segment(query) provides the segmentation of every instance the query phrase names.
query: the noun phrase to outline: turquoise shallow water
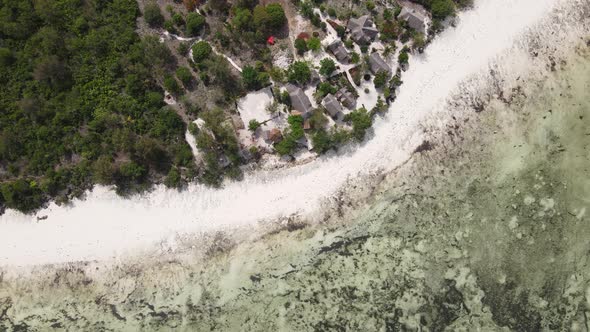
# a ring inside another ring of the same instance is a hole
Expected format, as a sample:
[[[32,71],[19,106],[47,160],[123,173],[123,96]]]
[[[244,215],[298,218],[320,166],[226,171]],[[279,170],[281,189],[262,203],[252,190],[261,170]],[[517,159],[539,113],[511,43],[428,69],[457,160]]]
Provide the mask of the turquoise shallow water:
[[[587,331],[590,324],[590,266],[588,262],[590,241],[590,59],[587,45],[558,63],[538,81],[523,81],[509,97],[500,96],[487,102],[482,112],[457,115],[432,143],[431,149],[414,155],[413,160],[385,178],[366,202],[353,205],[356,215],[352,220],[316,225],[292,225],[286,229],[240,245],[220,232],[208,240],[212,244],[204,256],[124,262],[110,268],[84,263],[40,268],[28,278],[13,278],[10,273],[0,274],[0,330],[66,330],[111,331],[137,330],[232,331],[475,331],[513,330],[518,331],[560,330]]]

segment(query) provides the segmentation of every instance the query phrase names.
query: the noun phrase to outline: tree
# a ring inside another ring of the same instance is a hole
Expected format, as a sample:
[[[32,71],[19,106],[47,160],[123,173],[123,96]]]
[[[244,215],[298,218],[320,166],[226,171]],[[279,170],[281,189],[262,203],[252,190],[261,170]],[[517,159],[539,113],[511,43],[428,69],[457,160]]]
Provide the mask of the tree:
[[[266,11],[268,15],[268,22],[270,26],[273,30],[277,30],[283,27],[287,21],[286,16],[281,4],[277,3],[272,3],[266,6]]]
[[[344,118],[344,120],[352,122],[353,129],[352,131],[352,135],[357,141],[361,141],[364,139],[367,129],[372,126],[372,120],[370,115],[365,108],[361,108],[348,114]]]
[[[159,7],[155,1],[146,4],[144,8],[144,13],[143,13],[145,21],[149,24],[148,25],[152,27],[160,27],[164,21],[164,18],[161,12]]]
[[[402,50],[399,55],[398,58],[398,62],[401,64],[407,64],[409,60],[409,55],[407,51],[406,50]]]
[[[164,86],[167,91],[175,95],[180,93],[181,89],[178,83],[174,77],[170,75],[166,75],[164,79]]]
[[[309,119],[310,126],[314,129],[321,129],[327,124],[328,120],[324,113],[321,109],[315,109],[312,113]]]
[[[185,86],[189,84],[191,81],[193,77],[191,71],[186,67],[178,67],[176,71],[176,75],[178,78]]]
[[[389,75],[390,74],[386,71],[379,71],[375,76],[373,81],[375,88],[380,89],[384,87],[387,82]]]
[[[177,188],[180,186],[181,182],[181,176],[177,169],[175,168],[171,168],[164,182],[167,187],[172,188]]]
[[[257,5],[254,9],[253,14],[253,19],[255,27],[259,30],[265,33],[269,33],[277,30],[283,27],[287,20],[283,9],[281,5],[277,3],[273,3],[266,6],[261,5]]]
[[[295,38],[294,46],[299,54],[301,55],[305,53],[307,50],[307,44],[303,38],[297,38],[296,40]]]
[[[263,31],[268,31],[267,29],[269,28],[268,24],[269,20],[269,16],[264,5],[258,5],[254,8],[253,13],[253,21],[256,28]]]
[[[318,154],[322,154],[328,150],[332,147],[332,143],[329,134],[324,130],[322,129],[317,131],[313,134],[312,139],[313,148]]]
[[[245,87],[249,90],[257,90],[260,86],[258,79],[259,75],[258,71],[253,67],[248,65],[249,66],[245,66],[242,70],[242,80],[244,84]]]
[[[193,54],[193,60],[197,63],[199,63],[209,58],[210,55],[212,51],[212,49],[209,43],[205,41],[198,41],[192,48]]]
[[[252,22],[252,14],[250,10],[245,8],[238,8],[234,17],[232,20],[232,23],[235,29],[240,32],[248,31],[252,30],[253,25]]]
[[[311,70],[306,62],[300,61],[296,61],[290,65],[288,71],[288,75],[289,81],[304,84],[310,81],[311,77]]]
[[[4,47],[0,47],[0,66],[2,66],[2,67],[10,65],[13,61],[14,59],[12,53],[10,49]]]
[[[433,17],[437,19],[442,20],[449,16],[454,14],[455,10],[455,6],[452,0],[432,0],[431,10]]]
[[[255,132],[261,125],[262,124],[255,119],[253,119],[249,121],[248,128],[251,132]]]
[[[319,73],[322,75],[326,76],[330,76],[336,69],[336,65],[334,61],[330,58],[325,58],[320,61],[320,66]]]
[[[307,47],[312,51],[319,51],[321,48],[321,43],[320,39],[316,37],[313,37],[309,39],[307,43]]]
[[[186,34],[190,36],[195,36],[199,34],[201,30],[205,25],[206,21],[204,17],[196,12],[192,12],[187,15],[186,20]]]

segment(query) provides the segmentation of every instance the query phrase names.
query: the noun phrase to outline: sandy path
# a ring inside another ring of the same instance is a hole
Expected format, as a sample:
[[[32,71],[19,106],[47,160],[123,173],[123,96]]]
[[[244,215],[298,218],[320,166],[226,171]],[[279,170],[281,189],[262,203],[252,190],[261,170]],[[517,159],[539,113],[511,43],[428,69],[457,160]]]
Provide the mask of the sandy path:
[[[309,215],[319,208],[321,200],[331,197],[348,179],[380,169],[390,170],[408,158],[411,152],[423,140],[419,125],[425,118],[442,112],[445,98],[456,89],[460,82],[486,66],[494,57],[510,47],[518,36],[548,13],[559,2],[550,0],[482,0],[476,2],[475,9],[461,15],[458,27],[445,32],[428,47],[423,57],[412,57],[410,69],[404,77],[405,83],[391,111],[375,124],[375,138],[368,142],[360,150],[334,158],[319,158],[315,162],[286,170],[266,171],[247,176],[243,182],[228,183],[223,190],[215,190],[195,184],[182,193],[160,187],[150,194],[124,201],[106,188],[98,187],[83,201],[76,200],[71,207],[60,207],[53,205],[38,214],[50,216],[47,220],[38,222],[32,217],[9,211],[0,218],[0,265],[21,265],[93,259],[106,259],[174,237],[177,233],[209,231],[226,227],[249,226],[253,228],[257,221],[295,213]]]

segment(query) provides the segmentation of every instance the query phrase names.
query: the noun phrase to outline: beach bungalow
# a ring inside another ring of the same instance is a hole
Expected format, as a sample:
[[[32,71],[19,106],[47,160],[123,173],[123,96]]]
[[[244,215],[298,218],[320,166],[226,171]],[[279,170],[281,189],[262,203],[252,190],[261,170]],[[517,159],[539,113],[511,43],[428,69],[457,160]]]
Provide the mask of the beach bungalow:
[[[370,69],[373,73],[374,74],[384,71],[388,73],[391,73],[391,68],[384,60],[379,54],[378,52],[375,52],[370,55],[369,60]]]
[[[348,23],[347,27],[351,34],[351,38],[358,44],[363,45],[369,44],[378,34],[378,30],[373,26],[373,22],[369,15],[364,15],[358,18],[351,18]]]
[[[336,40],[328,45],[327,49],[335,56],[338,61],[345,64],[349,63],[351,59],[350,55],[344,46],[341,40]]]
[[[418,32],[425,34],[426,32],[426,25],[427,17],[423,14],[417,10],[412,8],[407,7],[403,7],[398,17],[403,20],[407,21],[409,27],[410,27]]]
[[[290,97],[292,109],[293,109],[301,113],[304,118],[307,118],[313,109],[311,102],[307,96],[302,89],[292,84],[287,84],[286,87]]]
[[[356,99],[352,93],[350,92],[345,88],[342,88],[336,92],[335,96],[338,101],[343,105],[348,108],[352,110],[356,108]]]
[[[329,94],[322,100],[322,104],[332,118],[336,118],[341,111],[342,111],[342,106],[338,100],[331,94]]]

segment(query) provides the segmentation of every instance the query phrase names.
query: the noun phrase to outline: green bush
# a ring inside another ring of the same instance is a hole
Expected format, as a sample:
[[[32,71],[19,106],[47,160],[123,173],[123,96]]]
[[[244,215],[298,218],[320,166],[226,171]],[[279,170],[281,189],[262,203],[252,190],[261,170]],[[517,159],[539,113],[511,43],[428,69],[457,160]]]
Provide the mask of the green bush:
[[[261,125],[256,119],[251,119],[248,124],[248,128],[251,132],[255,132]]]
[[[384,87],[387,82],[389,75],[389,73],[385,71],[379,71],[375,76],[373,81],[374,85],[377,89],[380,89]]]
[[[452,0],[432,0],[431,11],[434,18],[440,20],[444,19],[449,16],[453,15],[455,11],[455,6]]]
[[[321,48],[321,43],[320,39],[316,37],[313,37],[309,39],[307,43],[307,47],[312,51],[319,51]]]
[[[145,5],[144,9],[144,13],[143,13],[145,21],[147,22],[149,26],[154,27],[159,27],[163,24],[164,20],[164,18],[157,3],[154,1],[155,2],[150,2]]]
[[[320,61],[320,66],[319,73],[322,75],[326,76],[330,76],[336,69],[336,65],[334,61],[330,58],[325,58]]]
[[[370,115],[365,108],[361,108],[346,115],[344,118],[345,121],[351,121],[353,128],[352,132],[352,136],[358,141],[362,141],[364,139],[366,132],[372,125],[372,120]]]
[[[195,36],[199,34],[205,25],[206,23],[205,17],[195,12],[192,12],[187,15],[186,20],[186,34],[189,36]]]
[[[189,84],[190,84],[191,81],[193,77],[191,72],[189,68],[185,67],[178,67],[175,73],[177,77],[185,86]]]
[[[199,63],[207,59],[208,59],[212,52],[212,49],[209,43],[205,41],[199,41],[192,47],[193,55],[192,53],[193,59],[196,63]]]
[[[181,92],[181,88],[180,86],[174,77],[170,75],[166,75],[163,83],[166,90],[170,93],[176,95],[180,93]]]
[[[307,48],[307,44],[303,38],[297,38],[296,40],[295,38],[294,46],[298,53],[298,54],[302,55],[303,54],[308,50]]]
[[[306,62],[300,61],[296,61],[290,65],[288,71],[288,75],[289,81],[304,84],[310,81],[311,77],[311,70]]]

